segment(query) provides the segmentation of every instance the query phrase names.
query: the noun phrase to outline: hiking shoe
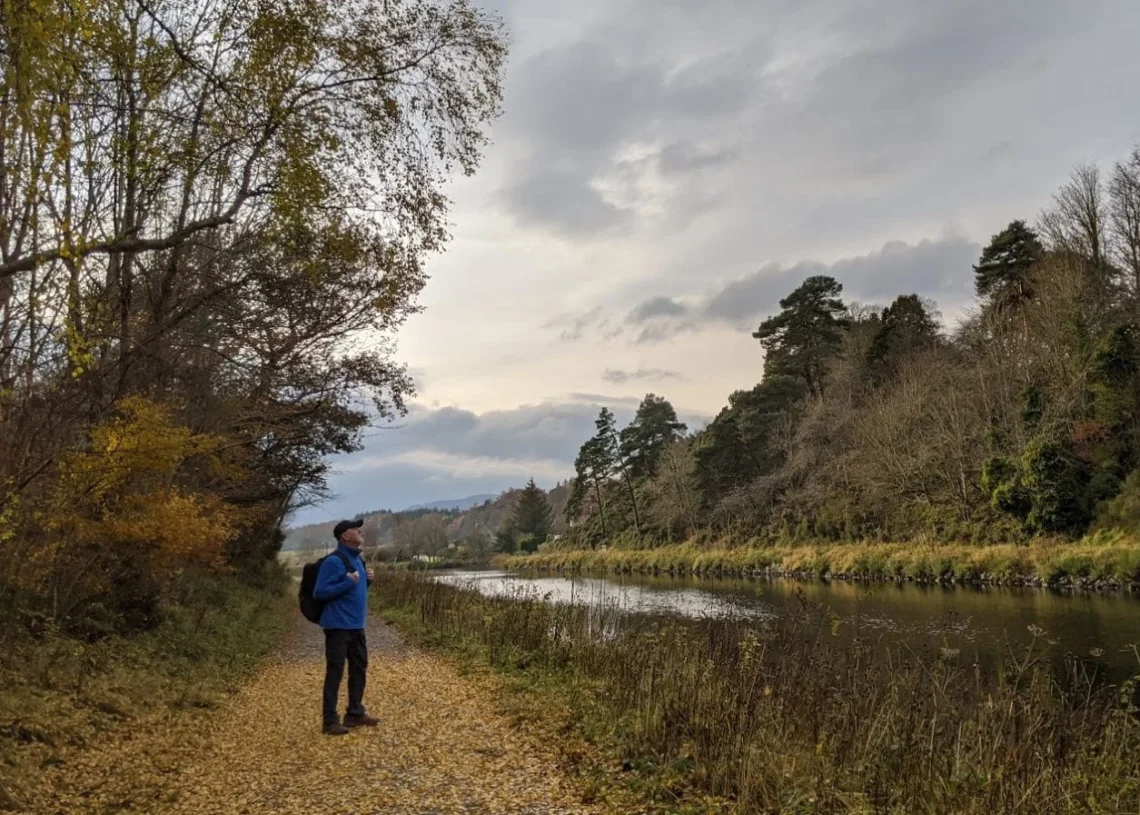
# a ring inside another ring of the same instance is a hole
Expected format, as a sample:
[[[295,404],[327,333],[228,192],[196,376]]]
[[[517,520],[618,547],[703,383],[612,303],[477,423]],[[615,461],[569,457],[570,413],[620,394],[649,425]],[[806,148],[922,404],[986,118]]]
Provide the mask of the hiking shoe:
[[[326,735],[344,735],[350,732],[349,728],[342,724],[336,723],[338,724],[332,724],[324,725],[321,732]]]
[[[367,715],[346,715],[344,719],[344,728],[353,728],[363,726],[368,726],[370,727],[379,725],[379,720]]]

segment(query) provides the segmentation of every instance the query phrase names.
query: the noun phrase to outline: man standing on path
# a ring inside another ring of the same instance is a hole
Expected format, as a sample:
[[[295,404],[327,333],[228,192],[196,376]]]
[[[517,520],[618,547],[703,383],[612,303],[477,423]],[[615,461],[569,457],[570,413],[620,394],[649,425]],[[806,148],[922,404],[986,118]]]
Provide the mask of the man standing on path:
[[[367,615],[368,587],[373,579],[373,571],[365,566],[360,550],[363,540],[360,530],[364,520],[339,522],[332,532],[338,543],[337,549],[321,563],[313,593],[314,598],[325,603],[319,620],[325,636],[326,672],[323,689],[323,733],[331,735],[344,735],[353,727],[378,725],[378,721],[366,714],[362,701],[365,688],[368,657],[365,633]],[[348,665],[348,708],[342,724],[337,711],[340,687],[346,661]]]

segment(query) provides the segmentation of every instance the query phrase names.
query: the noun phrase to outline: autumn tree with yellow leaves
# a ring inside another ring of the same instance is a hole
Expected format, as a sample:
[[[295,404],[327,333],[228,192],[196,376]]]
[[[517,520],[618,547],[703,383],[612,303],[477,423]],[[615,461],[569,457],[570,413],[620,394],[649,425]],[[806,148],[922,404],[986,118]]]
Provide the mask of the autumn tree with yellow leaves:
[[[356,450],[361,428],[400,413],[412,382],[390,354],[390,338],[411,312],[425,281],[424,260],[447,242],[445,180],[476,169],[488,122],[498,113],[505,46],[501,23],[463,0],[77,0],[0,0],[0,602],[34,609],[66,627],[130,628],[149,625],[165,580],[185,568],[229,569],[252,575],[275,553],[285,513],[324,494],[327,454]]]

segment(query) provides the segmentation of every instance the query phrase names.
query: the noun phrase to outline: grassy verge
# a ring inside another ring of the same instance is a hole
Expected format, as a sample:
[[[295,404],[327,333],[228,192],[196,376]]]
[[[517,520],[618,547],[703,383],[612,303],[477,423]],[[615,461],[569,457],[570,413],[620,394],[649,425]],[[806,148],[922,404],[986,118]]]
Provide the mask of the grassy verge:
[[[161,624],[152,631],[130,638],[114,637],[90,644],[45,630],[36,635],[13,633],[5,638],[5,651],[0,664],[0,809],[21,811],[21,801],[53,794],[43,785],[44,770],[86,765],[83,753],[137,737],[135,730],[160,714],[210,709],[239,685],[283,635],[291,621],[293,602],[278,579],[276,589],[256,589],[232,578],[185,574],[165,597]]]
[[[557,746],[566,775],[573,780],[585,803],[600,805],[610,815],[711,815],[730,812],[721,801],[694,788],[686,781],[687,765],[658,766],[652,761],[629,761],[623,737],[635,724],[630,713],[618,713],[606,701],[605,684],[580,672],[565,656],[532,642],[512,640],[522,630],[509,623],[517,621],[528,629],[546,619],[546,610],[531,599],[519,599],[519,604],[500,602],[480,603],[476,594],[443,587],[421,574],[405,573],[386,575],[372,595],[375,610],[421,645],[444,652],[458,659],[461,674],[476,681],[486,681],[497,695],[503,712],[517,725],[544,742]],[[480,630],[445,623],[442,619],[468,613],[483,614]]]
[[[807,579],[898,580],[922,582],[969,582],[1014,585],[1068,585],[1098,588],[1140,587],[1140,537],[1102,533],[1077,542],[1040,540],[1027,545],[964,545],[908,543],[875,543],[776,545],[723,548],[686,544],[643,549],[567,550],[531,555],[499,557],[495,562],[499,567],[515,570],[610,573],[627,572],[738,576],[765,575]]]
[[[1140,727],[1134,685],[1106,687],[1075,661],[1063,671],[1038,658],[1033,648],[1011,659],[1000,675],[984,676],[949,652],[931,656],[836,645],[826,613],[812,609],[762,628],[731,621],[668,625],[607,610],[545,604],[533,597],[490,598],[413,575],[393,575],[381,585],[380,598],[390,615],[437,645],[461,652],[477,663],[492,666],[523,692],[519,704],[567,746],[567,761],[610,811],[624,811],[612,801],[640,801],[628,811],[681,813],[810,812],[847,813],[896,812],[1010,813],[1119,812],[1134,808],[1140,791]]]

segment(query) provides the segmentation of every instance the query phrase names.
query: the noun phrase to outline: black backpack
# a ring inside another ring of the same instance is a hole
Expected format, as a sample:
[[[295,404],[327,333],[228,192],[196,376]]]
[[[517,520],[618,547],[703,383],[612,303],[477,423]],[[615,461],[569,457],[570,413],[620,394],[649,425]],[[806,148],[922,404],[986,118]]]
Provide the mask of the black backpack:
[[[326,604],[325,601],[317,600],[314,596],[314,591],[321,565],[331,555],[327,555],[303,566],[299,591],[299,603],[301,612],[305,618],[311,622],[319,624],[322,612]],[[356,567],[344,553],[335,549],[332,554],[340,558],[349,572],[355,571]]]

